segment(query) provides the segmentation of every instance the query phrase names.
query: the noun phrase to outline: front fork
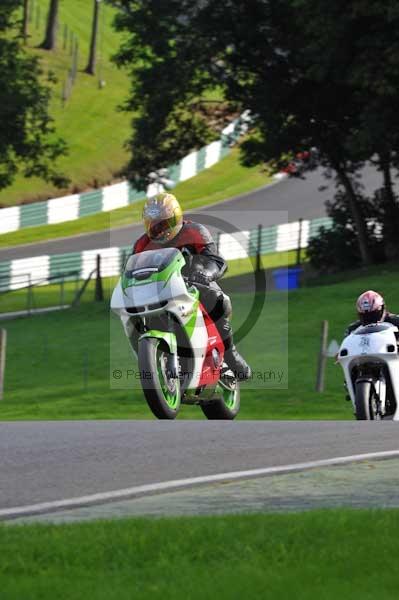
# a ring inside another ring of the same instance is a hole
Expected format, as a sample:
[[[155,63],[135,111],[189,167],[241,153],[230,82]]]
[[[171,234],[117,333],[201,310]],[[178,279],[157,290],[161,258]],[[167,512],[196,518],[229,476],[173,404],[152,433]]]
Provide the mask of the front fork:
[[[155,338],[163,342],[163,344],[167,346],[168,350],[166,358],[166,362],[165,366],[167,375],[169,379],[179,379],[179,365],[177,349],[177,343],[176,336],[174,332],[174,323],[168,314],[168,327],[169,331],[164,331],[149,329],[142,334],[139,339],[139,344],[142,339],[150,337]]]
[[[168,315],[168,331],[166,332],[157,330],[149,329],[145,315],[141,319],[140,328],[131,322],[125,325],[125,331],[128,338],[135,357],[137,358],[137,354],[138,346],[141,340],[147,337],[152,337],[161,339],[165,342],[169,349],[167,357],[166,369],[168,374],[171,379],[177,379],[179,376],[179,363],[177,353],[177,346],[176,337],[174,331],[174,323],[170,315]]]
[[[382,417],[384,417],[386,413],[386,400],[387,390],[386,379],[382,369],[377,380],[371,377],[359,375],[356,381],[369,381],[372,387],[373,393],[376,403],[377,413]]]
[[[384,375],[381,373],[378,381],[374,383],[374,388],[378,403],[381,416],[384,416],[386,412],[386,400],[387,390],[386,381]]]

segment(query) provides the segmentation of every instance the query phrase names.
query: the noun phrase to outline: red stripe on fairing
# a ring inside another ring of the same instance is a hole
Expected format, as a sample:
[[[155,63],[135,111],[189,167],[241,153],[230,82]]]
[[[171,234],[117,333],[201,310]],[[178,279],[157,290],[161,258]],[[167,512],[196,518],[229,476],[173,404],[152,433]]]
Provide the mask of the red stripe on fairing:
[[[224,344],[214,322],[209,315],[202,304],[200,303],[200,308],[203,314],[208,336],[208,343],[200,380],[198,385],[200,386],[214,384],[218,382],[220,378],[220,367],[215,368],[212,354],[212,350],[216,348],[219,352],[219,360],[221,366],[224,355]]]

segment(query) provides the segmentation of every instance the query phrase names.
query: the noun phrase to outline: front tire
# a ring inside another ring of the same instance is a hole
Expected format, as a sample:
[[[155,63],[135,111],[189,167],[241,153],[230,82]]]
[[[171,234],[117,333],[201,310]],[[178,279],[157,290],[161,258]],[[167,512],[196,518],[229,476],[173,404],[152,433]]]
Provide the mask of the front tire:
[[[179,411],[181,403],[181,395],[180,382],[179,378],[172,378],[168,376],[167,365],[167,360],[169,353],[162,341],[156,338],[145,338],[139,342],[138,355],[138,361],[140,372],[141,383],[146,400],[153,414],[159,419],[175,419]]]
[[[215,393],[216,395],[214,400],[208,403],[201,405],[201,408],[206,417],[210,420],[233,420],[237,415],[240,409],[240,392],[239,383],[235,380],[234,387],[225,385],[222,380],[217,386]]]
[[[375,397],[373,384],[369,381],[356,381],[355,400],[356,420],[374,420],[380,418],[377,409],[377,405]]]

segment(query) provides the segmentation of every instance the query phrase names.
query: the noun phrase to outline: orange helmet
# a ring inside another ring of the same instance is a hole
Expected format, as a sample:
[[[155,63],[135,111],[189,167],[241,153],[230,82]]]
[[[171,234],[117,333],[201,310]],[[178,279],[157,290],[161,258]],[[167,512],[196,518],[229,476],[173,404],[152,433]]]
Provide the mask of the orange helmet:
[[[160,243],[166,243],[174,238],[179,232],[183,223],[183,216],[181,207],[175,196],[169,193],[164,192],[146,200],[143,211],[143,218],[145,230],[150,239]]]
[[[356,302],[356,306],[360,321],[364,324],[376,323],[384,320],[386,314],[384,298],[378,293],[372,290],[370,290],[361,294]]]

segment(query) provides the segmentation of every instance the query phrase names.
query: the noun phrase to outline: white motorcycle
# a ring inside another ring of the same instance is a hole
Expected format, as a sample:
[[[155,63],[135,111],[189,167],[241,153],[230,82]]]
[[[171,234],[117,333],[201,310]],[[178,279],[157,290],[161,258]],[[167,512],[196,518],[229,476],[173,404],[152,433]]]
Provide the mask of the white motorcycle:
[[[200,301],[199,288],[204,287],[203,293],[213,293],[211,289],[197,283],[193,284],[183,277],[181,271],[187,260],[181,252],[174,248],[146,251],[129,257],[120,280],[113,293],[110,308],[120,316],[126,334],[137,357],[141,383],[145,398],[154,415],[161,419],[175,419],[182,404],[198,404],[208,419],[234,419],[239,412],[240,404],[239,384],[234,375],[224,362],[224,344],[214,322]],[[197,268],[205,268],[200,263]]]
[[[388,417],[399,422],[399,360],[398,349],[399,331],[397,327],[388,323],[377,323],[359,327],[343,340],[339,351],[337,360],[343,369],[347,388],[357,420],[380,420]]]

